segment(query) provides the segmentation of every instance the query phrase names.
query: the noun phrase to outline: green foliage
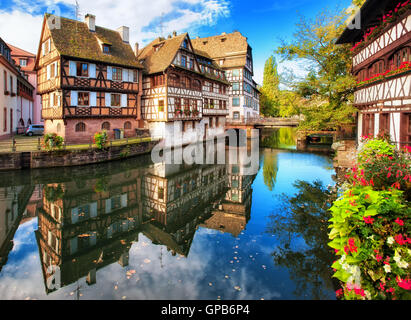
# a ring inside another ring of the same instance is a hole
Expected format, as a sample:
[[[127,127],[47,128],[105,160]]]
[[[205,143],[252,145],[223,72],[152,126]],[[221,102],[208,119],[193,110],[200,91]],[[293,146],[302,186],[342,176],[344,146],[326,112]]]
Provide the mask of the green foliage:
[[[47,201],[51,203],[55,202],[60,199],[62,199],[64,195],[64,191],[61,185],[59,183],[57,186],[53,185],[46,185],[44,188],[44,194]]]
[[[331,209],[332,215],[329,237],[331,241],[328,245],[335,249],[339,259],[332,266],[335,270],[334,277],[340,280],[343,284],[343,289],[338,293],[346,299],[403,299],[411,297],[405,288],[404,280],[409,277],[409,264],[411,257],[410,244],[411,240],[405,235],[410,226],[409,216],[411,212],[411,208],[404,203],[401,191],[396,190],[388,191],[375,191],[370,187],[357,186],[346,191],[342,197],[336,201]]]
[[[337,291],[337,296],[343,299],[410,299],[411,282],[410,277],[411,249],[411,241],[409,237],[411,208],[406,195],[410,188],[411,179],[409,154],[398,150],[386,139],[380,137],[375,139],[367,139],[358,157],[358,163],[349,173],[345,175],[349,188],[333,205],[330,210],[332,214],[329,237],[331,241],[328,245],[335,249],[339,259],[332,266],[335,271],[334,276],[342,282],[342,289]]]
[[[279,90],[280,80],[277,68],[277,64],[274,57],[270,56],[265,63],[263,79],[263,85],[261,89],[262,94],[260,102],[261,113],[265,116],[278,116],[279,112],[279,96],[280,88]]]
[[[106,130],[102,130],[104,131],[99,132],[94,135],[94,143],[96,144],[97,148],[101,150],[106,148],[108,146],[109,142],[109,138]]]
[[[294,35],[294,41],[290,43],[284,43],[276,51],[285,60],[300,60],[304,61],[309,72],[308,76],[294,85],[295,92],[305,101],[301,106],[300,111],[305,116],[305,120],[302,124],[302,129],[309,130],[326,130],[335,129],[342,124],[349,124],[354,122],[353,114],[356,110],[352,106],[353,94],[356,82],[351,73],[351,53],[348,45],[336,45],[335,41],[345,27],[346,12],[332,13],[325,11],[317,16],[315,20],[306,20],[303,16],[297,26],[297,30]]]
[[[60,136],[55,133],[49,133],[44,136],[44,148],[48,151],[58,150],[62,148],[64,143],[64,138]]]
[[[384,156],[393,157],[396,149],[395,145],[386,140],[381,138],[367,140],[365,144],[361,149],[358,157],[359,165],[364,164],[371,160],[376,159],[374,158]]]
[[[275,152],[271,150],[266,150],[265,153],[263,169],[264,182],[270,191],[272,191],[275,185],[277,177],[278,169],[278,158],[276,154],[274,155],[269,154]]]

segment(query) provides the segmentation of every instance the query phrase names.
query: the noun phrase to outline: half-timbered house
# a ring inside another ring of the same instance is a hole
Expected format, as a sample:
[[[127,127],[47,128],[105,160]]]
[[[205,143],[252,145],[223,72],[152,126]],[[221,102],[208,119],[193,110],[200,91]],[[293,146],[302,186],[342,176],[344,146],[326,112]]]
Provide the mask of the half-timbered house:
[[[229,117],[236,119],[247,119],[259,117],[260,113],[260,107],[259,102],[260,92],[255,81],[253,79],[254,72],[253,67],[253,62],[252,49],[247,40],[240,32],[235,32],[228,34],[224,33],[220,35],[204,38],[197,38],[192,40],[193,46],[196,52],[205,55],[224,70],[226,71],[227,80],[231,83],[229,94]]]
[[[351,43],[353,55],[353,73],[357,78],[358,82],[355,92],[355,106],[359,109],[358,122],[358,139],[364,136],[376,136],[380,134],[388,134],[395,143],[400,147],[411,144],[411,30],[411,2],[403,0],[367,0],[361,9],[360,14],[338,39],[337,44]]]
[[[198,55],[193,49],[189,35],[185,33],[180,35],[174,34],[166,39],[162,38],[157,38],[139,52],[138,59],[145,67],[146,73],[143,82],[142,108],[143,118],[153,135],[161,138],[174,136],[175,127],[178,132],[183,132],[184,143],[220,135],[224,133],[225,119],[228,112],[228,97],[227,92],[229,83],[225,78],[224,72],[207,57]]]
[[[65,138],[66,142],[91,142],[93,134],[106,129],[112,139],[115,135],[113,131],[123,132],[124,137],[135,136],[137,128],[142,126],[140,110],[140,105],[142,90],[142,66],[137,62],[135,53],[129,43],[129,31],[128,27],[122,27],[115,31],[97,26],[93,15],[87,14],[84,22],[46,14],[44,18],[36,66],[38,74],[38,91],[42,99],[42,116],[45,120],[45,133],[54,132]]]

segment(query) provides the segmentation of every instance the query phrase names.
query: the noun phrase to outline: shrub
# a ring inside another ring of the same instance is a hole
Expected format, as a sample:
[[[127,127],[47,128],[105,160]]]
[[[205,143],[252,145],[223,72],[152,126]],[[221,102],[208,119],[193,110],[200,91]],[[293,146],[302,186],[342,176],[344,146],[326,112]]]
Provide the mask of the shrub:
[[[365,139],[365,144],[358,155],[358,164],[345,176],[349,186],[348,190],[334,203],[330,210],[332,214],[329,237],[332,241],[328,245],[335,249],[338,259],[332,266],[335,272],[334,276],[342,282],[342,288],[337,291],[337,296],[342,299],[411,299],[411,283],[410,274],[411,252],[411,241],[409,234],[411,208],[408,201],[411,181],[409,148],[399,152],[386,137],[379,137],[375,139]]]
[[[332,213],[330,239],[329,246],[336,250],[336,254],[339,258],[332,266],[335,272],[334,276],[342,282],[343,288],[337,291],[337,296],[346,299],[411,299],[410,288],[411,290],[410,270],[411,252],[410,248],[411,240],[407,234],[410,226],[409,217],[411,210],[403,201],[402,192],[397,190],[387,191],[376,191],[369,187],[358,186],[346,191],[342,197],[336,201],[331,209]]]
[[[101,150],[106,148],[108,146],[109,142],[109,138],[106,130],[103,130],[103,131],[95,133],[93,142],[96,144],[97,148]]]
[[[44,147],[47,151],[51,151],[56,149],[60,149],[63,147],[64,139],[63,137],[59,136],[55,133],[49,133],[44,136]]]

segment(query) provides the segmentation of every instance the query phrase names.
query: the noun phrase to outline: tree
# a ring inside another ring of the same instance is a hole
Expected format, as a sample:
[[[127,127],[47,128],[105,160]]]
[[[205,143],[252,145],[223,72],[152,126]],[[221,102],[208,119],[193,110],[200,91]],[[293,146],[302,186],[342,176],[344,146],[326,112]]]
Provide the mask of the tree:
[[[302,106],[301,111],[306,118],[300,127],[311,130],[332,130],[337,129],[339,125],[353,123],[355,119],[352,115],[356,112],[352,105],[354,87],[356,82],[351,74],[351,52],[348,45],[336,45],[335,41],[344,29],[347,16],[346,12],[331,13],[325,10],[313,20],[308,20],[302,17],[297,25],[297,29],[294,35],[294,42],[284,43],[276,51],[284,60],[296,60],[303,59],[306,63],[309,74],[304,80],[297,82],[294,86],[294,90],[301,98],[306,99],[306,103]]]
[[[274,56],[270,56],[266,61],[264,69],[263,81],[263,85],[261,89],[262,94],[260,103],[261,105],[261,113],[265,116],[277,116],[279,113],[279,90],[280,81],[277,64]]]

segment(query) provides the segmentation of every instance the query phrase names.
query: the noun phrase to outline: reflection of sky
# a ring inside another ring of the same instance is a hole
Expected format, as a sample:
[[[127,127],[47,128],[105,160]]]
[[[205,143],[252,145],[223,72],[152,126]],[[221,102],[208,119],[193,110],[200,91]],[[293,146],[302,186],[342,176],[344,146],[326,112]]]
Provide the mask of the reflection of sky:
[[[122,268],[117,262],[97,271],[97,283],[89,287],[84,278],[47,296],[46,296],[34,232],[37,228],[37,218],[21,226],[15,234],[14,245],[7,263],[0,274],[0,299],[24,299],[28,297],[40,299],[76,299],[78,286],[81,299],[252,299],[295,299],[304,297],[295,297],[292,293],[296,286],[290,279],[287,269],[275,267],[271,254],[278,244],[274,236],[266,233],[268,217],[276,207],[278,199],[276,195],[283,193],[291,195],[296,191],[291,185],[297,180],[311,181],[319,179],[326,185],[333,183],[331,177],[333,172],[326,168],[332,164],[326,157],[311,154],[282,151],[272,156],[278,156],[278,172],[276,185],[271,193],[265,185],[261,167],[253,185],[253,197],[251,218],[245,230],[236,239],[231,235],[203,228],[199,228],[195,235],[188,258],[171,255],[164,246],[151,244],[150,240],[140,233],[138,242],[134,243],[130,250],[129,266]]]

